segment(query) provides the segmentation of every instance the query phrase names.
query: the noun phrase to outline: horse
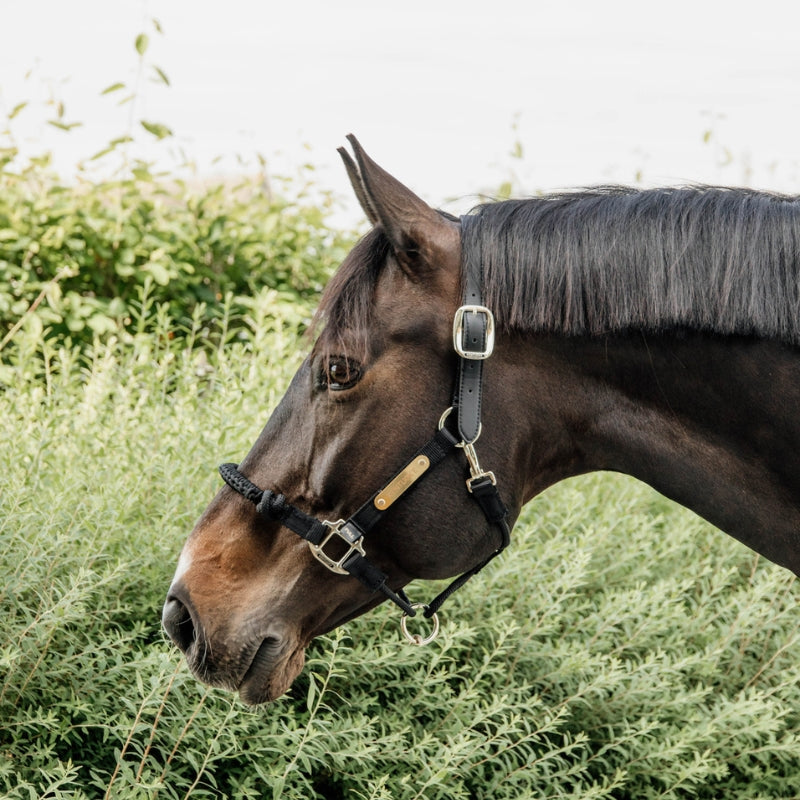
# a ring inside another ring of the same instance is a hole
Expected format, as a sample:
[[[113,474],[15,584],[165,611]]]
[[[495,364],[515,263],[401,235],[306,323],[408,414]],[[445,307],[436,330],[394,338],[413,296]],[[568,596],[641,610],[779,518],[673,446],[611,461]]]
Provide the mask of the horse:
[[[339,148],[355,193],[372,227],[342,262],[323,293],[314,320],[316,340],[242,464],[220,467],[225,483],[205,510],[183,547],[163,611],[162,625],[202,682],[237,692],[245,704],[266,704],[285,693],[302,669],[308,642],[388,600],[402,608],[404,632],[416,644],[431,637],[407,632],[408,617],[421,615],[413,625],[438,626],[437,611],[446,598],[504,548],[522,505],[561,479],[599,469],[628,473],[693,511],[768,559],[800,575],[800,199],[752,190],[696,186],[647,190],[610,186],[483,204],[459,219],[431,207],[369,157],[354,136],[348,137],[353,152]],[[412,579],[440,579],[459,576],[430,604],[412,603],[403,589]]]

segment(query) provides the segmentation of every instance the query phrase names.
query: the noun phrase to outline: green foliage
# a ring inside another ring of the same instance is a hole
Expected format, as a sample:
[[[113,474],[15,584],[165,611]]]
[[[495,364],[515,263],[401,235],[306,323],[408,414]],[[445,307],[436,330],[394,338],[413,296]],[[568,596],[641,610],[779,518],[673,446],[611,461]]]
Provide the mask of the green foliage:
[[[90,164],[123,154],[123,167],[115,179],[67,184],[50,174],[48,155],[21,165],[13,141],[0,143],[0,794],[10,799],[273,798],[284,800],[516,800],[520,798],[759,800],[800,797],[800,627],[794,578],[641,485],[620,476],[591,476],[559,485],[531,504],[516,526],[511,549],[447,603],[441,639],[424,649],[401,643],[395,609],[382,607],[315,642],[289,696],[262,710],[245,709],[233,696],[198,685],[160,629],[160,611],[181,545],[219,483],[215,465],[244,455],[299,364],[306,341],[299,338],[317,292],[350,243],[326,226],[330,201],[312,203],[305,189],[276,199],[260,176],[234,185],[191,186],[124,155],[135,135],[170,141],[169,126],[131,114],[130,129],[88,160]],[[170,84],[162,69],[145,63],[151,36],[141,32],[133,43],[139,66],[160,88]],[[135,104],[137,88],[106,81],[102,94],[118,104]],[[50,124],[67,134],[77,126],[57,102]],[[431,597],[436,587],[410,586],[412,597]],[[9,124],[27,109],[21,102],[7,114]]]
[[[214,466],[244,454],[299,363],[303,346],[294,333],[303,310],[264,290],[216,350],[199,349],[190,325],[183,338],[168,338],[175,323],[152,302],[141,310],[140,330],[129,343],[111,339],[92,348],[88,362],[31,328],[21,328],[15,378],[0,395],[0,613],[0,796],[11,798],[352,798],[360,800],[570,798],[790,798],[800,796],[800,632],[795,579],[642,486],[620,476],[593,476],[562,484],[532,503],[518,523],[510,550],[448,603],[441,640],[423,649],[401,643],[395,609],[382,607],[314,643],[303,673],[287,698],[261,710],[246,709],[232,696],[199,686],[159,629],[160,610],[181,543],[219,483]],[[412,597],[429,597],[435,586],[411,586]]]
[[[244,311],[253,293],[266,286],[309,305],[345,252],[347,237],[329,231],[326,226],[327,207],[274,198],[262,179],[244,180],[235,185],[218,184],[191,188],[181,181],[162,181],[141,164],[130,178],[69,187],[43,175],[35,166],[22,175],[0,170],[0,341],[12,340],[15,327],[25,314],[32,314],[52,341],[70,341],[84,348],[98,337],[131,333],[136,307],[143,295],[166,308],[176,325],[170,336],[185,329],[196,311],[213,331],[227,303],[235,311]]]
[[[163,122],[139,118],[135,111],[143,75],[151,72],[151,82],[163,89],[171,84],[163,69],[146,61],[152,39],[143,31],[134,38],[137,74],[134,87],[118,81],[105,85],[99,95],[130,110],[127,130],[81,164],[76,179],[65,181],[52,172],[50,153],[24,159],[16,144],[14,125],[29,104],[22,101],[6,114],[6,129],[0,129],[0,362],[10,362],[17,331],[24,326],[41,329],[48,340],[87,350],[97,341],[117,336],[127,341],[138,330],[137,311],[144,300],[163,308],[175,325],[168,336],[181,336],[201,319],[204,337],[218,343],[221,323],[236,325],[250,305],[250,297],[264,288],[275,289],[285,297],[308,307],[351,245],[354,237],[329,228],[328,217],[335,204],[331,196],[312,189],[313,165],[292,180],[267,177],[264,157],[255,168],[244,166],[245,177],[207,182],[175,177],[186,172],[186,163],[166,174],[131,154],[139,136],[159,141],[172,139],[172,130]],[[47,103],[48,123],[68,134],[83,123],[68,121],[63,100],[53,99]],[[153,18],[147,27],[159,37],[162,33],[160,23]]]

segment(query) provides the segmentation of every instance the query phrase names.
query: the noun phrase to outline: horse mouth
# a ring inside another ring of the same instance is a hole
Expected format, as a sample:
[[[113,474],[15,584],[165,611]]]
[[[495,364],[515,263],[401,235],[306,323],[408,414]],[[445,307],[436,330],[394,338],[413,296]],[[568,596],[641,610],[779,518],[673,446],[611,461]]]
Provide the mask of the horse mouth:
[[[239,696],[243,703],[252,706],[264,704],[273,701],[286,692],[303,668],[305,656],[305,648],[301,647],[291,649],[286,642],[270,635],[264,639],[254,653],[252,660],[238,687]]]

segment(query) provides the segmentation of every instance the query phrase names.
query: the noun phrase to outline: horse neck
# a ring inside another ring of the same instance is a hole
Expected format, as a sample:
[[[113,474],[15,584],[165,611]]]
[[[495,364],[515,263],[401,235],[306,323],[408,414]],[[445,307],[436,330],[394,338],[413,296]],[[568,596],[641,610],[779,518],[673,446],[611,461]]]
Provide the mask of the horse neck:
[[[800,404],[800,368],[795,350],[775,342],[690,335],[631,335],[589,339],[538,337],[526,343],[523,357],[505,358],[508,388],[528,402],[525,433],[528,443],[523,501],[563,477],[593,470],[611,470],[630,474],[692,510],[770,559],[800,573],[800,423],[795,412]]]

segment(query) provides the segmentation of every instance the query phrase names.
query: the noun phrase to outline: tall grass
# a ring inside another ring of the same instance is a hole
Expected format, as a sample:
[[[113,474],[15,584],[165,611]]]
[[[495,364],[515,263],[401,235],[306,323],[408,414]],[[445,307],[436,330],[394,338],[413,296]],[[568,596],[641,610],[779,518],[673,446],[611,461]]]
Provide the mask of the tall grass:
[[[303,311],[266,291],[253,298],[250,319],[236,321],[248,336],[223,337],[217,350],[197,346],[197,329],[172,338],[170,318],[152,307],[141,310],[143,323],[128,344],[107,338],[86,360],[23,325],[17,336],[12,376],[0,394],[0,795],[10,798],[356,798],[363,800],[462,798],[800,798],[800,615],[794,578],[631,479],[605,475],[566,482],[531,503],[516,527],[511,549],[449,602],[441,639],[425,649],[401,644],[396,611],[383,606],[313,644],[305,670],[288,697],[264,709],[246,709],[235,697],[199,686],[159,629],[160,609],[182,541],[219,484],[215,466],[245,453],[298,364],[305,344],[293,335]],[[429,596],[432,587],[412,587],[412,593]]]

